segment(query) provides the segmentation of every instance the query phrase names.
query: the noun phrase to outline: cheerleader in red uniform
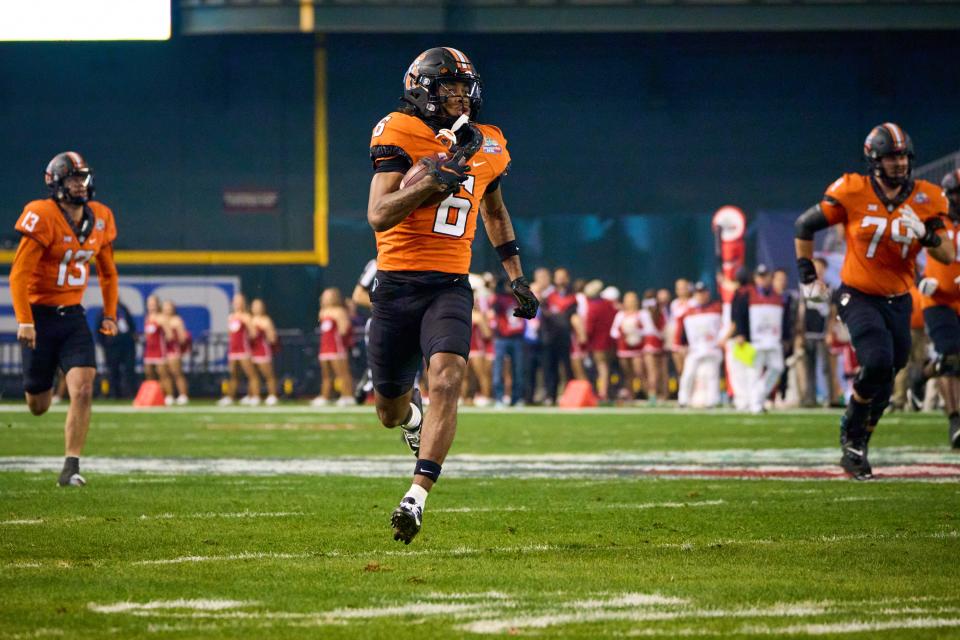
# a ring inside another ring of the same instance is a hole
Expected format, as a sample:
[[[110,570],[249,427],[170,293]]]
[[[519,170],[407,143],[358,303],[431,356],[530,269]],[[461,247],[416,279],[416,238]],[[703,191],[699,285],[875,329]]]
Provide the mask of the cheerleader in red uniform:
[[[662,367],[661,363],[664,359],[664,344],[663,333],[666,323],[657,300],[655,291],[651,289],[645,291],[639,315],[643,337],[642,341],[643,361],[643,375],[649,403],[653,405],[657,403],[658,394],[662,392]]]
[[[321,394],[310,403],[314,406],[325,406],[332,403],[335,389],[339,387],[340,397],[336,403],[340,406],[347,406],[355,403],[352,396],[353,384],[348,361],[349,341],[352,334],[352,326],[339,289],[335,288],[327,288],[321,295],[318,318],[320,327],[319,358],[321,369]]]
[[[188,401],[188,385],[187,380],[183,372],[182,359],[189,341],[189,334],[182,319],[179,315],[173,302],[168,300],[162,303],[162,311],[165,323],[164,330],[164,341],[166,352],[166,363],[172,382],[172,389],[176,390],[177,394],[176,399],[171,395],[166,396],[166,405],[186,405]]]
[[[143,358],[143,372],[146,380],[159,380],[166,398],[172,398],[172,383],[167,365],[165,334],[166,321],[162,313],[159,297],[152,295],[147,298],[143,332],[144,339]]]
[[[470,399],[471,373],[475,383],[475,393],[473,397],[473,405],[480,407],[489,406],[492,402],[491,396],[492,380],[492,360],[488,359],[488,349],[492,353],[493,341],[493,336],[486,310],[488,306],[488,294],[485,288],[475,289],[472,317],[472,326],[470,350],[468,360],[468,369],[462,383],[461,397],[464,402]]]
[[[623,308],[616,314],[610,332],[611,337],[616,340],[616,354],[620,363],[620,368],[624,378],[621,395],[624,399],[632,400],[641,385],[643,377],[643,328],[640,316],[640,302],[637,293],[629,290],[623,297]]]
[[[277,335],[274,323],[267,313],[264,301],[258,298],[253,300],[251,304],[252,322],[256,332],[251,343],[251,357],[254,367],[266,383],[268,394],[264,402],[268,406],[273,406],[278,403],[277,382],[272,360],[274,350],[277,344]]]
[[[253,367],[251,359],[251,339],[255,333],[244,294],[236,293],[232,300],[232,312],[228,317],[228,356],[229,376],[227,394],[217,403],[221,405],[228,405],[234,402],[239,386],[241,373],[248,379],[248,393],[239,403],[247,405],[256,405],[260,404],[259,379]]]

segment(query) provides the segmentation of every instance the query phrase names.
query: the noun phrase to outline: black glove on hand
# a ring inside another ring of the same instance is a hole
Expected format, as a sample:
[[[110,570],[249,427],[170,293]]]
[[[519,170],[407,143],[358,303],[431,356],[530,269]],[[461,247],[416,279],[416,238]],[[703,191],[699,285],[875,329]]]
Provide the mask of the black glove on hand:
[[[538,300],[531,290],[528,282],[525,277],[521,276],[511,282],[511,287],[513,294],[519,303],[518,307],[514,309],[513,314],[516,317],[531,319],[535,318],[540,304]]]
[[[439,161],[433,158],[425,158],[420,161],[427,166],[430,175],[438,181],[446,193],[454,193],[459,190],[461,184],[467,179],[470,168],[468,163],[461,164],[459,157],[455,154],[452,158],[444,161]]]
[[[945,229],[945,225],[943,221],[940,217],[933,217],[925,220],[924,223],[926,230],[924,237],[920,240],[920,244],[925,247],[936,248],[941,244],[942,240],[937,231]]]

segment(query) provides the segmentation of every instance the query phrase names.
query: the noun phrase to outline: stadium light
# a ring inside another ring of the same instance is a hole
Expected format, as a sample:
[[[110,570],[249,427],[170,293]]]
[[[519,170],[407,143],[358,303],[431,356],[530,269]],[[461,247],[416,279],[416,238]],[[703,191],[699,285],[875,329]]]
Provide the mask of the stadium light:
[[[87,40],[168,40],[171,34],[171,11],[170,0],[3,0],[0,4],[0,41],[64,41]]]

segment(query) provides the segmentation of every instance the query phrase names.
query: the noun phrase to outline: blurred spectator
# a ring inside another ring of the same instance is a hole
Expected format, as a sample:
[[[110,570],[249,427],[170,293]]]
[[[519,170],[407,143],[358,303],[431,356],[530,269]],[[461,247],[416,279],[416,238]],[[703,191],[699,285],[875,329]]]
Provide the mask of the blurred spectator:
[[[750,407],[749,396],[749,366],[740,359],[734,356],[734,347],[744,340],[737,341],[732,339],[739,332],[746,320],[740,320],[741,328],[733,316],[733,309],[747,308],[752,287],[751,283],[752,277],[750,271],[746,267],[742,267],[737,271],[735,282],[723,281],[721,287],[735,287],[730,306],[731,317],[729,318],[721,341],[725,347],[725,363],[728,394],[732,396],[734,409],[745,411]]]
[[[95,335],[103,348],[107,369],[110,393],[113,398],[131,398],[135,391],[136,345],[137,334],[133,316],[129,309],[121,300],[118,304],[117,326],[119,331],[114,337],[98,331]],[[101,309],[95,322],[95,326],[102,326],[103,310]]]
[[[679,330],[679,321],[695,302],[691,292],[690,281],[685,278],[680,278],[675,281],[674,298],[670,303],[669,312],[665,329],[665,343],[673,361],[674,368],[678,376],[682,374],[685,357],[682,351],[674,351],[674,347],[677,343],[676,335]]]
[[[655,358],[655,363],[657,367],[657,397],[667,399],[670,394],[670,359],[668,351],[667,333],[672,318],[670,305],[672,301],[671,292],[666,288],[657,289],[656,298],[660,317],[659,321],[660,329],[661,347]]]
[[[720,400],[719,374],[723,356],[723,352],[720,343],[723,325],[722,306],[719,301],[712,302],[709,288],[702,282],[697,282],[695,286],[694,303],[687,306],[686,312],[678,319],[677,352],[684,356],[683,372],[678,385],[678,406],[714,407],[718,405]]]
[[[349,340],[352,335],[352,326],[344,305],[340,290],[334,287],[323,290],[321,297],[318,317],[320,336],[318,357],[321,368],[321,392],[312,402],[312,406],[326,406],[334,402],[334,396],[339,390],[339,397],[336,401],[337,406],[348,406],[354,404],[352,379],[348,359]]]
[[[168,371],[172,382],[171,391],[176,393],[176,397],[169,395],[165,398],[166,405],[185,405],[189,402],[188,391],[188,383],[183,371],[183,354],[188,353],[192,343],[187,329],[174,304],[171,300],[165,300],[162,304],[162,313],[164,317],[164,336]]]
[[[487,359],[488,345],[492,345],[493,333],[490,324],[490,319],[484,311],[484,299],[489,295],[484,285],[474,289],[474,305],[472,315],[472,328],[470,349],[468,359],[468,369],[462,383],[461,398],[466,401],[472,396],[474,405],[480,407],[490,406],[493,394],[491,387],[491,361]],[[473,394],[471,394],[471,376],[473,383]]]
[[[508,403],[512,405],[522,404],[526,395],[525,385],[526,377],[524,370],[524,333],[526,326],[526,320],[514,316],[513,311],[517,304],[506,279],[498,280],[495,296],[492,304],[494,357],[493,368],[493,397],[498,406]],[[511,385],[509,398],[505,397],[504,371],[506,359],[509,359]]]
[[[154,295],[149,295],[146,301],[146,313],[144,319],[143,371],[146,380],[158,380],[166,398],[172,397],[173,389],[166,358],[165,319],[162,312],[160,299]]]
[[[734,341],[739,347],[748,342],[752,348],[752,362],[747,369],[747,382],[748,408],[751,413],[762,413],[765,409],[765,402],[778,382],[784,366],[782,345],[783,311],[783,300],[772,289],[772,275],[767,267],[761,263],[754,272],[754,285],[748,289],[747,295],[738,297],[731,311],[732,319],[735,324]]]
[[[663,366],[665,362],[663,332],[666,322],[661,306],[658,302],[656,290],[648,289],[644,293],[639,316],[643,338],[642,346],[643,356],[643,368],[642,377],[649,404],[655,405],[660,397],[665,399],[666,395],[663,390]]]
[[[562,267],[555,270],[552,289],[542,302],[540,332],[544,365],[545,404],[552,405],[556,404],[560,379],[561,367],[568,380],[574,378],[570,360],[571,341],[573,337],[572,319],[575,315],[577,301],[571,286],[569,271]]]
[[[273,363],[273,355],[279,345],[277,333],[272,318],[268,315],[265,304],[262,299],[257,298],[251,302],[251,319],[255,332],[251,345],[251,359],[255,369],[266,383],[268,394],[264,402],[268,406],[275,406],[278,402],[278,389],[276,376]]]
[[[259,389],[259,378],[254,370],[251,358],[251,341],[256,332],[247,306],[246,297],[241,293],[236,293],[232,300],[232,311],[228,318],[228,356],[229,376],[226,395],[217,402],[222,406],[229,405],[234,402],[239,391],[241,373],[247,378],[247,395],[240,400],[240,404],[251,405],[259,405],[261,401]]]
[[[798,333],[800,298],[797,291],[789,289],[789,279],[786,270],[778,268],[773,271],[772,285],[773,291],[780,296],[783,302],[783,318],[781,334],[781,342],[784,362],[795,362],[797,358],[793,358],[795,337]],[[790,367],[785,366],[778,382],[775,395],[779,396],[779,400],[782,404],[787,401],[787,395],[789,390],[793,395],[790,401],[795,407],[799,400],[799,392],[795,389],[789,389],[790,369],[796,374],[796,367]]]
[[[592,280],[585,286],[584,293],[587,299],[587,309],[585,323],[588,350],[597,370],[597,392],[600,400],[609,400],[610,358],[614,344],[611,335],[611,330],[617,309],[614,303],[602,297],[603,283],[599,280]]]
[[[620,368],[623,378],[623,384],[621,388],[621,399],[633,401],[642,381],[643,373],[643,328],[640,316],[640,300],[635,291],[629,291],[624,294],[622,309],[615,315],[611,330],[611,337],[616,340],[616,353],[619,360]]]
[[[821,302],[802,301],[800,308],[800,318],[801,334],[798,342],[801,346],[801,357],[798,363],[798,381],[802,407],[808,408],[815,407],[819,403],[827,404],[836,399],[833,395],[836,384],[836,371],[831,365],[831,360],[827,345],[826,331],[830,305],[829,298]],[[815,258],[814,263],[818,278],[823,280],[827,264],[822,258]]]

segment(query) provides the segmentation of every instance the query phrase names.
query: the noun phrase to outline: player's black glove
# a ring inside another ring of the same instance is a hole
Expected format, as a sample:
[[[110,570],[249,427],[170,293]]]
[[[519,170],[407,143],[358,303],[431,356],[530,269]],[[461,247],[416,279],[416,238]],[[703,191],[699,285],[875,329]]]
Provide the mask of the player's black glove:
[[[421,160],[427,167],[430,175],[443,187],[443,191],[447,193],[454,193],[458,191],[461,184],[467,179],[470,168],[469,164],[465,163],[461,163],[460,157],[455,154],[452,158],[441,162],[429,157]]]
[[[926,219],[924,222],[926,232],[924,238],[920,240],[920,244],[925,247],[936,248],[941,244],[942,240],[937,231],[945,229],[945,225],[941,217],[937,216]]]
[[[536,316],[540,303],[530,288],[529,284],[525,277],[521,276],[511,281],[511,289],[519,305],[513,312],[513,316],[528,319],[532,319]]]

